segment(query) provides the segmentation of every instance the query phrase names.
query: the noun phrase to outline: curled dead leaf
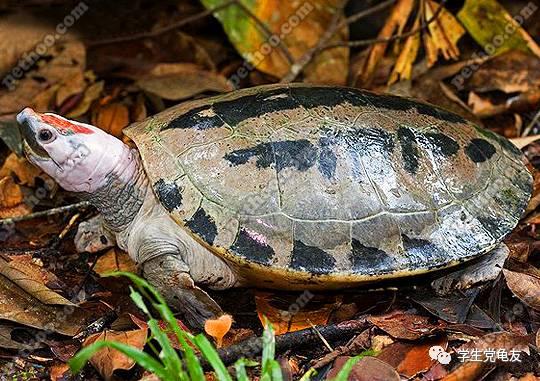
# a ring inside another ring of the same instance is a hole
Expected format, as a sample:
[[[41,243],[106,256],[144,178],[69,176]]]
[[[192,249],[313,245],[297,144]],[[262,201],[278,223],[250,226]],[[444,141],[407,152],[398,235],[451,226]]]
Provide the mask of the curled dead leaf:
[[[92,364],[98,371],[106,381],[111,380],[115,371],[120,369],[127,370],[131,369],[135,364],[134,360],[119,352],[113,349],[107,348],[103,348],[94,355],[90,360]],[[85,340],[83,346],[87,346],[97,341],[102,340],[114,341],[129,345],[138,349],[142,349],[146,343],[148,333],[148,329],[139,329],[137,330],[127,331],[121,332],[108,330],[92,335]]]
[[[101,107],[99,107],[92,117],[92,124],[93,124],[106,132],[120,138],[122,135],[122,130],[129,125],[129,110],[124,104],[118,103],[112,103]]]
[[[513,293],[524,303],[532,308],[540,311],[540,270],[528,264],[523,263],[519,265],[519,271],[514,271],[507,269],[502,269],[508,286]]]

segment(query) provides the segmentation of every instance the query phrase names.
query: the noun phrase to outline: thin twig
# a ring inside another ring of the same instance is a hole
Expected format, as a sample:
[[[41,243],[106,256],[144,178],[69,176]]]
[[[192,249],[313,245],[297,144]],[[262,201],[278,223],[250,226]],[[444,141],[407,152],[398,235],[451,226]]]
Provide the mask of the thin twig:
[[[523,131],[522,136],[528,136],[532,130],[534,126],[540,119],[540,109],[535,115],[531,121],[525,128]]]
[[[370,45],[380,43],[386,43],[412,36],[417,33],[421,32],[427,28],[433,22],[437,19],[439,15],[442,11],[447,0],[441,0],[437,9],[431,18],[425,22],[422,26],[408,32],[392,36],[388,38],[380,38],[361,40],[350,41],[342,42],[338,42],[331,44],[326,45],[320,49],[324,50],[336,47],[346,46],[351,47],[357,47]]]
[[[50,216],[68,211],[75,210],[83,209],[91,205],[88,203],[90,202],[85,201],[77,203],[60,207],[47,210],[33,213],[23,216],[0,219],[0,226],[5,225],[12,224],[17,222],[29,220],[37,218]]]

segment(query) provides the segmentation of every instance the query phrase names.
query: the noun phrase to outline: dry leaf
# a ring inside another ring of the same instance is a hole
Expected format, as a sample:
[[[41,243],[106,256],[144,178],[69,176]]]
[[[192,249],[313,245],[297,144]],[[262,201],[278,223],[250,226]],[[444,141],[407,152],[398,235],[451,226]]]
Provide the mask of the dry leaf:
[[[356,381],[399,381],[400,379],[399,374],[387,363],[377,358],[369,356],[365,356],[358,361],[353,367],[348,379]],[[345,364],[350,357],[346,356],[338,356],[334,362],[334,366],[327,374],[326,379],[330,380],[334,378]]]
[[[66,114],[66,117],[73,118],[78,117],[86,113],[90,107],[93,102],[98,99],[104,87],[104,81],[99,81],[92,84],[85,89],[82,101],[72,110],[68,111],[70,112]]]
[[[539,140],[540,139],[540,135],[532,135],[534,136],[529,136],[517,138],[513,138],[509,139],[517,148],[521,149],[534,142]]]
[[[91,358],[90,362],[107,381],[111,379],[115,370],[121,369],[125,370],[129,370],[135,365],[135,361],[118,351],[108,348],[104,348],[99,351]],[[130,331],[120,332],[108,330],[92,335],[86,339],[83,345],[85,347],[99,340],[116,341],[133,347],[141,350],[145,346],[147,338],[148,329],[139,329]]]
[[[243,3],[254,15],[264,22],[268,29],[287,46],[293,60],[299,60],[310,48],[314,47],[327,30],[336,12],[343,12],[340,8],[341,0],[321,0],[316,2],[272,1],[247,1]],[[251,65],[263,72],[279,78],[284,77],[290,69],[290,65],[282,51],[279,47],[275,47],[275,37],[269,38],[249,15],[235,7],[228,7],[213,14],[221,23],[229,39],[241,55],[250,65],[242,65],[237,71],[235,75],[244,79],[249,73]],[[306,81],[342,85],[346,83],[349,61],[349,49],[345,47],[337,47],[322,51],[305,68]],[[347,28],[343,28],[340,32],[335,34],[329,42],[336,43],[347,40]],[[221,4],[222,0],[203,0],[204,7],[211,8]]]
[[[440,337],[431,339],[416,343],[395,342],[387,347],[376,357],[386,362],[395,368],[399,374],[409,378],[420,372],[428,370],[436,362],[429,356],[429,349],[433,346],[440,346],[446,349],[447,347],[447,339],[444,337]]]
[[[276,335],[312,327],[314,325],[326,325],[328,321],[330,314],[335,308],[337,303],[335,298],[328,300],[316,300],[313,294],[307,292],[297,295],[287,295],[275,294],[270,292],[256,291],[255,298],[257,313],[262,325],[264,325],[265,319],[271,323],[275,331]]]
[[[382,39],[390,38],[396,30],[403,29],[413,9],[414,4],[414,0],[398,0],[391,13],[388,17],[384,26],[378,34],[377,38]],[[380,43],[372,45],[370,49],[369,54],[361,70],[360,79],[362,83],[366,84],[370,82],[377,65],[383,56],[387,46],[387,43]]]
[[[23,194],[19,185],[14,182],[12,177],[8,176],[0,179],[0,218],[16,217],[28,214],[32,211],[24,202]]]
[[[78,72],[83,72],[86,59],[86,49],[82,43],[75,41],[70,41],[62,44],[55,44],[49,49],[48,55],[52,58],[46,61],[41,61],[41,65],[36,65],[34,70],[29,72],[14,85],[14,91],[0,90],[0,110],[2,110],[2,114],[15,114],[25,107],[29,106],[35,108],[34,104],[37,96],[50,87],[63,83],[66,79]],[[43,100],[39,100],[41,104]]]
[[[88,314],[77,308],[72,306],[46,305],[30,295],[16,284],[0,274],[0,318],[36,328],[49,330],[66,335],[73,336],[81,329]]]
[[[232,84],[222,75],[205,70],[193,64],[178,63],[174,64],[163,63],[158,65],[146,76],[138,80],[136,83],[140,88],[168,100],[180,100],[190,98],[198,94],[206,91],[227,92],[233,90]]]
[[[204,329],[206,333],[214,338],[216,342],[216,345],[219,349],[222,345],[223,338],[229,331],[232,325],[233,320],[231,315],[225,314],[216,319],[207,319],[204,325]]]
[[[101,275],[116,271],[125,271],[135,273],[137,272],[137,267],[136,263],[132,260],[126,252],[116,248],[112,248],[98,258],[95,265],[93,270],[97,273]]]
[[[445,60],[452,59],[458,59],[460,54],[457,45],[458,40],[462,37],[465,31],[458,21],[454,17],[454,16],[443,7],[439,13],[437,19],[428,25],[429,35],[431,42],[431,47],[429,48],[435,49],[437,57],[441,52]],[[429,20],[433,18],[436,11],[441,5],[431,0],[425,1],[425,19]]]
[[[393,337],[399,339],[416,340],[422,337],[430,335],[439,330],[445,327],[445,323],[440,322],[436,325],[431,324],[429,318],[410,312],[396,310],[384,315],[375,316],[371,316],[367,319],[373,324]]]
[[[420,46],[420,33],[415,33],[413,36],[408,37],[397,60],[388,82],[389,85],[400,80],[407,80],[412,78],[412,68]],[[414,29],[418,29],[420,24],[420,18],[417,18],[412,28]]]
[[[92,124],[98,127],[108,133],[120,138],[122,135],[122,130],[129,125],[129,110],[124,104],[118,103],[112,103],[101,107],[94,113],[92,120]]]
[[[57,305],[74,306],[74,304],[57,293],[51,290],[43,284],[43,280],[40,275],[31,272],[26,273],[17,268],[11,266],[9,262],[0,257],[0,274],[19,286],[23,290],[44,304],[51,305]]]
[[[504,350],[508,352],[514,350],[529,354],[528,341],[527,337],[515,335],[507,332],[496,332],[484,336],[478,339],[465,344],[457,350],[465,350],[470,352],[473,348],[479,350],[480,356],[480,361],[467,361],[461,363],[442,379],[442,381],[474,381],[480,379],[486,368],[490,363],[484,361],[484,350],[492,349]]]
[[[507,269],[503,269],[503,271],[507,284],[510,289],[522,302],[535,309],[540,311],[540,271],[531,265],[521,264],[520,272]]]
[[[18,183],[22,185],[27,185],[31,187],[35,187],[35,181],[36,177],[41,177],[46,183],[50,178],[43,172],[38,167],[33,165],[24,158],[18,156],[14,153],[11,153],[6,159],[3,165],[0,169],[0,179],[7,176],[15,175],[18,179]]]

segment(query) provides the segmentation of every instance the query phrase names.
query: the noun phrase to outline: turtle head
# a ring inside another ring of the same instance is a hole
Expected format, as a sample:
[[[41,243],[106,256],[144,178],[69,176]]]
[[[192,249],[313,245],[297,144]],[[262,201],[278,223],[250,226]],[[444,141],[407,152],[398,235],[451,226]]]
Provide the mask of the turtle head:
[[[23,140],[23,146],[25,154],[30,161],[56,180],[62,188],[69,191],[78,192],[93,192],[105,184],[107,176],[111,173],[122,157],[127,147],[122,141],[92,125],[70,120],[52,113],[38,113],[30,108],[26,108],[17,115],[17,119]]]

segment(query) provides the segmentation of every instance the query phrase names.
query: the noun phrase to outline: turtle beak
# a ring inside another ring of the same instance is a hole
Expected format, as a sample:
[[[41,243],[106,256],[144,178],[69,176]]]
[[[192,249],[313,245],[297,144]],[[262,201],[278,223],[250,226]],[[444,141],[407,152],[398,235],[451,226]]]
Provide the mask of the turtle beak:
[[[23,147],[24,153],[29,157],[39,160],[50,159],[50,157],[46,150],[42,148],[36,139],[36,129],[42,122],[40,114],[34,111],[30,108],[26,108],[18,114],[16,118],[19,125],[19,130],[24,140]]]

